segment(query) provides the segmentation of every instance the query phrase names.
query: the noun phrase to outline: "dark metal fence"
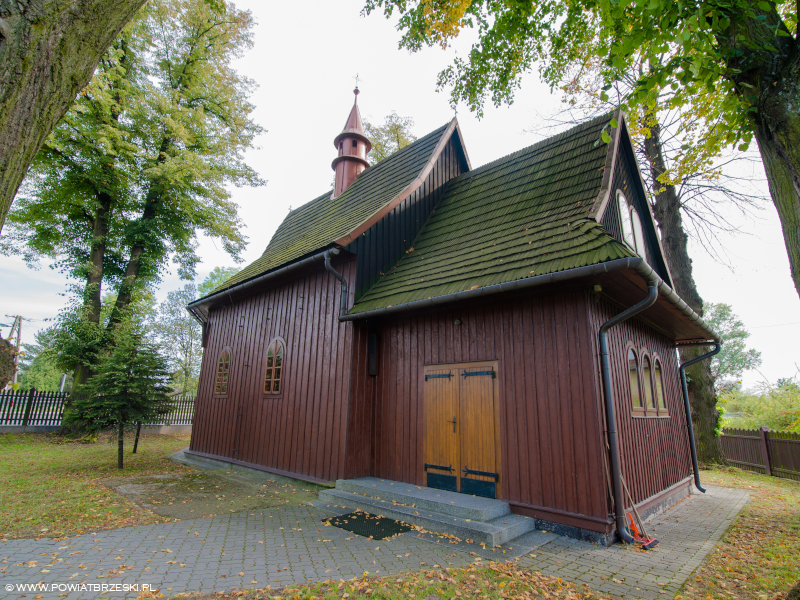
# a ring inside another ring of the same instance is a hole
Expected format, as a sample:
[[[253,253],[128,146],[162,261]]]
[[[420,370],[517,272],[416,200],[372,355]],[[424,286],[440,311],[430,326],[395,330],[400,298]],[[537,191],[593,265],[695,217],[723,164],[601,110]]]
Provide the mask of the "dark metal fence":
[[[18,426],[22,427],[35,426],[60,426],[63,415],[64,404],[69,396],[69,392],[0,391],[0,426]],[[148,426],[173,425],[191,425],[194,414],[194,395],[179,395],[171,398],[169,404],[169,412],[154,422],[144,424]]]
[[[721,447],[728,462],[733,466],[763,474],[800,481],[800,434],[796,433],[771,431],[765,426],[756,430],[738,429],[725,429],[720,437]]]

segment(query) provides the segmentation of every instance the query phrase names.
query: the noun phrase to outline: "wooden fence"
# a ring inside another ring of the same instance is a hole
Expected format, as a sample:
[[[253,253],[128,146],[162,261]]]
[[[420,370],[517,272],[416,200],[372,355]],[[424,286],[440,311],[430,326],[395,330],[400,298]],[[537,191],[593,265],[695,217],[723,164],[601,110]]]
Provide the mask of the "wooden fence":
[[[63,407],[66,400],[69,396],[69,392],[0,391],[0,426],[18,426],[22,427],[35,426],[60,426],[63,414]],[[170,398],[169,412],[160,419],[144,425],[150,426],[169,425],[191,425],[193,421],[195,400],[194,395],[183,395]]]
[[[771,431],[766,427],[762,427],[756,430],[738,429],[725,429],[720,437],[721,447],[728,462],[733,466],[763,474],[800,481],[800,434],[795,433]]]

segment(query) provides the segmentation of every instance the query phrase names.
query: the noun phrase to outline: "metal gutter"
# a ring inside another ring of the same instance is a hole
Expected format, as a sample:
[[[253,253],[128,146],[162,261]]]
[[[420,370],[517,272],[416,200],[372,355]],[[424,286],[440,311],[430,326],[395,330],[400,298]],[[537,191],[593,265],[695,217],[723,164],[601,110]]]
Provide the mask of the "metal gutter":
[[[230,296],[231,291],[239,292],[281,276],[294,272],[314,263],[319,262],[325,259],[328,249],[299,261],[261,275],[210,295],[195,301],[187,305],[187,310],[202,322],[207,321],[207,314],[204,316],[200,309],[213,303],[226,295]]]
[[[339,321],[352,321],[409,312],[460,300],[475,299],[500,293],[523,290],[543,285],[559,283],[585,277],[595,276],[619,270],[630,269],[634,270],[650,284],[655,285],[660,295],[666,299],[691,321],[707,334],[715,342],[719,341],[719,337],[703,319],[696,314],[657,274],[641,257],[630,257],[527,278],[513,281],[411,302],[357,313],[340,316]]]
[[[707,491],[700,485],[699,470],[691,413],[691,408],[689,400],[685,369],[686,367],[703,360],[712,357],[721,351],[722,341],[718,339],[712,351],[690,360],[680,365],[679,369],[682,387],[690,447],[693,465],[695,485],[699,491],[704,493]],[[679,344],[678,348],[686,346],[701,345],[709,345],[707,344],[690,343],[688,344]]]
[[[338,255],[340,251],[335,247],[324,252],[324,264],[326,269],[338,279],[341,284],[340,307],[340,318],[346,314],[347,310],[347,291],[348,291],[346,279],[331,266],[331,255]]]

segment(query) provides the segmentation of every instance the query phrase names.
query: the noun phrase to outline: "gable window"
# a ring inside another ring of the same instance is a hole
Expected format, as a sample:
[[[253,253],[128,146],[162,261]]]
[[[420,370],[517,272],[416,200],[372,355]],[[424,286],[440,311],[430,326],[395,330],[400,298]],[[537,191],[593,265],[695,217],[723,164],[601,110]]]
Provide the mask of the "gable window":
[[[641,388],[639,378],[638,358],[636,353],[633,348],[629,348],[627,355],[629,385],[630,387],[632,407],[634,413],[644,413],[644,408],[641,396]]]
[[[621,221],[623,239],[628,246],[638,254],[643,257],[645,256],[645,249],[643,231],[641,221],[637,211],[633,205],[629,203],[621,191],[617,190],[617,199]]]
[[[226,395],[228,390],[228,386],[230,362],[230,353],[227,349],[222,352],[219,359],[215,383],[215,387],[214,391],[215,395]]]
[[[284,363],[284,344],[280,339],[276,339],[270,345],[267,350],[267,357],[264,388],[264,394],[270,396],[280,395],[283,391],[282,379]]]

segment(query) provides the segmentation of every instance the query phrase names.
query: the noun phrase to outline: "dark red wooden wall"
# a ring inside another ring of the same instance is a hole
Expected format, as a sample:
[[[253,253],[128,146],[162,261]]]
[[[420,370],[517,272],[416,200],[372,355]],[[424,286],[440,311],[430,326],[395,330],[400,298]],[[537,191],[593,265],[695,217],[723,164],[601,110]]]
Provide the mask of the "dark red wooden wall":
[[[502,476],[506,499],[532,508],[546,507],[574,515],[589,515],[606,522],[607,506],[596,395],[587,294],[581,291],[495,302],[486,306],[443,310],[437,314],[384,322],[377,326],[379,337],[378,374],[371,389],[367,376],[354,373],[354,403],[370,407],[359,395],[374,393],[373,414],[364,418],[372,418],[372,475],[422,485],[422,480],[424,365],[497,359],[501,409]],[[352,474],[365,474],[363,459],[352,463]],[[366,362],[365,351],[355,351],[354,367]]]
[[[209,335],[202,362],[191,450],[324,480],[333,480],[344,475],[346,430],[351,379],[352,325],[338,322],[340,284],[330,273],[319,267],[304,276],[273,286],[266,291],[212,310],[209,319]],[[267,345],[277,336],[286,341],[283,392],[280,398],[263,397]],[[229,394],[226,398],[215,397],[213,391],[218,358],[225,346],[231,349]],[[333,264],[352,285],[355,278],[355,260]]]
[[[641,502],[690,476],[692,471],[685,416],[680,384],[676,351],[672,341],[641,320],[634,318],[611,329],[608,338],[622,472],[635,503]],[[664,391],[669,414],[669,418],[633,417],[626,358],[629,341],[636,348],[640,358],[643,350],[652,358],[656,353],[662,362]],[[623,310],[604,300],[592,300],[589,304],[594,331],[598,331],[601,324]],[[595,348],[599,344],[595,335]],[[599,349],[594,356],[599,356]]]

